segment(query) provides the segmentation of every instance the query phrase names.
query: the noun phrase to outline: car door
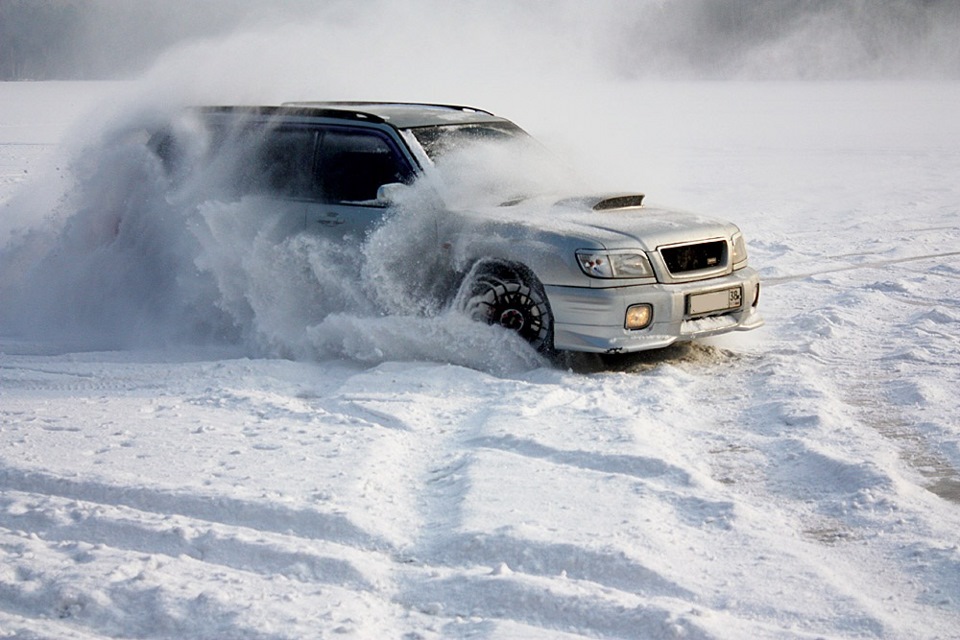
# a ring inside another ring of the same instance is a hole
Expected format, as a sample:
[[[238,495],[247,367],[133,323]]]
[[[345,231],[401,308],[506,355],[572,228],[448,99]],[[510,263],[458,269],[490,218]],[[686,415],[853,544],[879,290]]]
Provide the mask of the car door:
[[[305,228],[307,203],[315,198],[315,189],[313,177],[318,133],[315,129],[292,125],[273,126],[251,129],[250,135],[256,138],[249,143],[252,147],[251,158],[243,159],[237,171],[238,186],[246,200],[261,211],[264,219],[278,236],[300,232]]]
[[[376,199],[379,188],[386,184],[411,182],[413,174],[411,165],[395,142],[384,132],[376,129],[345,126],[328,126],[320,131],[319,150],[315,171],[315,180],[319,193],[318,200],[307,204],[306,223],[308,229],[337,239],[351,239],[360,241],[382,220],[387,208],[385,203]]]

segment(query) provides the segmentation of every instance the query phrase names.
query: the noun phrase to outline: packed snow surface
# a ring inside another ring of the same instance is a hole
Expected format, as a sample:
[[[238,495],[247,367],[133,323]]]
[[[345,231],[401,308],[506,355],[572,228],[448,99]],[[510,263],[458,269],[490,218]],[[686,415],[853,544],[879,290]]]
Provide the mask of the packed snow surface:
[[[123,101],[137,86],[54,83],[0,84],[0,638],[99,638],[955,638],[960,637],[960,124],[960,86],[948,83],[609,83],[557,106],[506,97],[486,106],[516,120],[601,181],[647,192],[649,201],[732,219],[741,226],[762,279],[765,328],[614,362],[580,356],[547,363],[504,332],[472,324],[450,313],[420,309],[402,287],[417,240],[415,221],[371,240],[360,255],[306,236],[273,244],[238,203],[165,198],[148,159],[110,137],[101,122],[122,120]]]

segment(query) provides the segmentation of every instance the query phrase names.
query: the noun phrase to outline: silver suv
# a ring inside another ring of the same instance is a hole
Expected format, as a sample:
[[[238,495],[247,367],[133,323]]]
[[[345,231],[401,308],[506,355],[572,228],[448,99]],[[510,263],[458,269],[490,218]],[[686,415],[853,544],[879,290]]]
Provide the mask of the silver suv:
[[[620,353],[665,347],[676,341],[759,327],[759,276],[748,264],[744,237],[734,224],[697,215],[643,206],[643,194],[570,195],[559,182],[530,180],[522,160],[542,157],[542,149],[518,125],[483,110],[460,106],[395,103],[319,102],[266,107],[206,107],[193,111],[216,148],[245,137],[251,140],[247,161],[237,166],[238,181],[245,191],[266,194],[291,210],[292,229],[326,234],[337,241],[363,241],[377,226],[417,208],[435,211],[429,230],[429,276],[439,284],[419,289],[434,292],[475,319],[514,331],[542,352],[557,350]],[[172,171],[181,152],[174,135],[156,135],[152,146]],[[473,190],[450,189],[450,173],[473,175]],[[487,178],[476,176],[484,167],[497,169]],[[469,164],[470,158],[483,156],[486,163]],[[533,162],[529,174],[542,172]]]

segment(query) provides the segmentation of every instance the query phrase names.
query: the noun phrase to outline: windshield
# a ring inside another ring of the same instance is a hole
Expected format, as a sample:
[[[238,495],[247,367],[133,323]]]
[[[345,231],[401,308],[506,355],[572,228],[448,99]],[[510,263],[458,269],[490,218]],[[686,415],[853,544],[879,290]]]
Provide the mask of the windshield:
[[[435,162],[441,157],[449,153],[488,143],[518,142],[533,145],[533,139],[518,126],[507,122],[497,122],[493,123],[476,123],[460,125],[443,125],[415,128],[411,130],[430,158]]]
[[[491,122],[420,127],[410,130],[433,162],[447,202],[455,206],[473,206],[485,204],[509,204],[536,196],[565,190],[571,182],[570,170],[524,130],[510,122]]]

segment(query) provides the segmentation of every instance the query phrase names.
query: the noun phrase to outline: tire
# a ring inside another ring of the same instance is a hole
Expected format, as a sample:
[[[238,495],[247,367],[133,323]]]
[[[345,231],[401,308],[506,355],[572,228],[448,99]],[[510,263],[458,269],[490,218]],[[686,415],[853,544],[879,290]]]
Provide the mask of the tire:
[[[543,287],[531,272],[520,266],[500,264],[482,264],[475,267],[463,282],[458,297],[458,308],[473,320],[499,326],[515,332],[541,353],[551,352],[553,340],[553,317]]]

